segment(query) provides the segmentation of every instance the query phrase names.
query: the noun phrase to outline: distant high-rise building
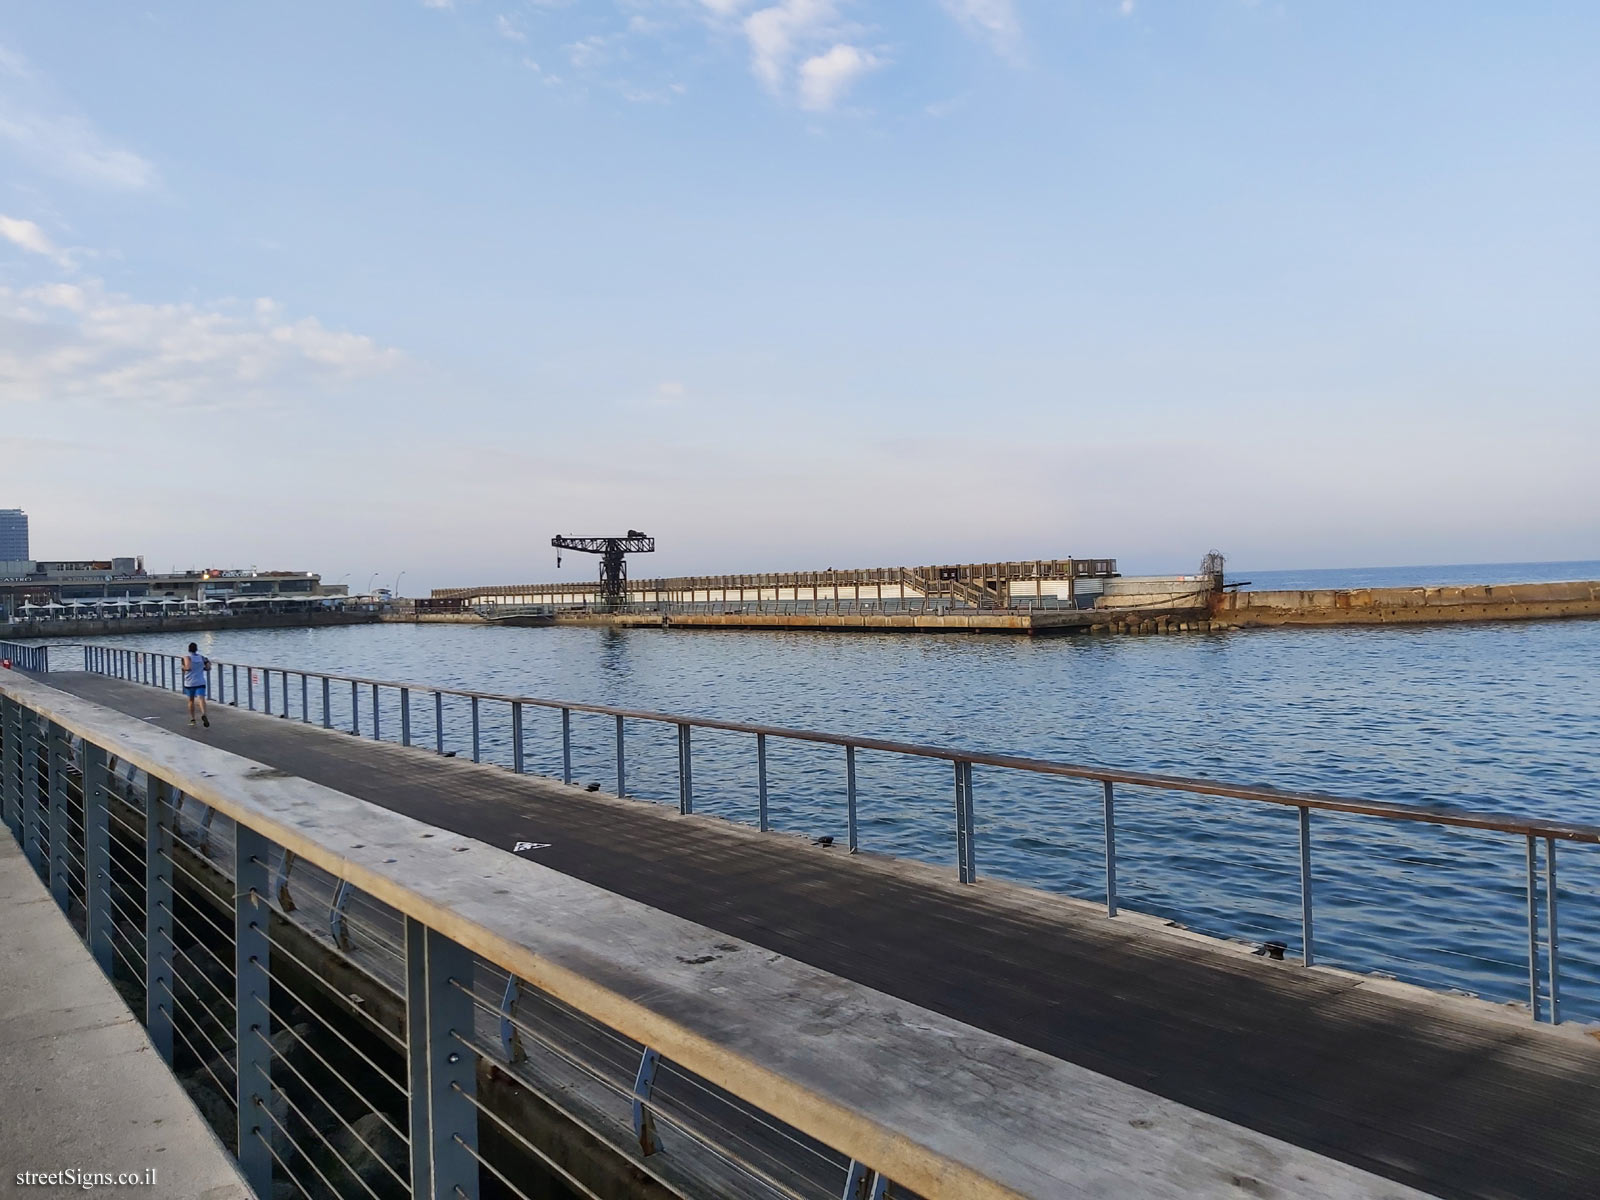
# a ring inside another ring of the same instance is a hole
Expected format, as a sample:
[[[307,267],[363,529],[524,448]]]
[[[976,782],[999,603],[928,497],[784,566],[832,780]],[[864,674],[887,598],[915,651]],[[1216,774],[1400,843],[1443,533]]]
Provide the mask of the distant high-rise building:
[[[20,509],[0,509],[0,562],[29,560],[30,556],[29,547],[29,525],[27,513]]]

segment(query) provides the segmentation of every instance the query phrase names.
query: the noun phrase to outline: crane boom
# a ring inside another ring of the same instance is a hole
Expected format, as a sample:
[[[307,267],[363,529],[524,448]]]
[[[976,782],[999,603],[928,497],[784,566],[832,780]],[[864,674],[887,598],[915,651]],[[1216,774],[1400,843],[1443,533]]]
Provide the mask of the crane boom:
[[[560,551],[564,550],[601,555],[600,583],[603,603],[610,608],[624,603],[626,590],[626,553],[647,553],[655,551],[655,539],[639,531],[630,529],[624,537],[569,537],[556,534],[551,543],[558,551],[556,566],[560,566]]]

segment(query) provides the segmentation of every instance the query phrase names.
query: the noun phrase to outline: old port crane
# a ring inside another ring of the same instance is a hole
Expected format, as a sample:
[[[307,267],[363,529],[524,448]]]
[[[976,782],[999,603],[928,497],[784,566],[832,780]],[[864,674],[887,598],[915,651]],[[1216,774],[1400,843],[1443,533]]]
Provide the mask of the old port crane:
[[[552,546],[557,549],[557,566],[559,570],[563,550],[601,555],[600,583],[602,603],[609,607],[619,606],[624,603],[626,590],[626,554],[655,552],[655,539],[639,531],[630,529],[624,537],[568,537],[560,534],[552,538]]]

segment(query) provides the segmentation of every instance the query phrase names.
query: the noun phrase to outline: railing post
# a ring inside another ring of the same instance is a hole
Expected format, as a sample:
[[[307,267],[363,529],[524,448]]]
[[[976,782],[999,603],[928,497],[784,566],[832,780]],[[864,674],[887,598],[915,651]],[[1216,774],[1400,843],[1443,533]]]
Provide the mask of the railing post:
[[[961,761],[952,760],[954,776],[954,799],[957,865],[959,882],[967,884],[965,844],[966,836],[964,794],[964,781]]]
[[[620,798],[626,795],[625,778],[624,719],[620,714],[615,717],[616,741],[616,764],[617,794]]]
[[[331,680],[326,676],[321,676],[322,707],[322,724],[325,729],[332,729],[331,710]]]
[[[870,1169],[862,1162],[852,1159],[849,1165],[842,1200],[884,1200],[887,1193],[887,1177]]]
[[[309,723],[309,690],[308,675],[304,672],[300,672],[301,685],[302,712],[301,717],[302,723]]]
[[[1546,836],[1546,899],[1548,986],[1550,1023],[1559,1024],[1561,1020],[1560,1003],[1558,915],[1556,849],[1555,838]]]
[[[471,726],[472,748],[472,760],[475,764],[481,761],[480,750],[480,724],[479,697],[474,694],[471,698]]]
[[[973,771],[973,764],[965,761],[962,765],[963,773],[963,798],[966,836],[964,841],[966,881],[971,883],[976,881],[975,848],[976,835],[975,824]]]
[[[679,722],[677,727],[679,738],[679,771],[680,813],[688,814],[693,812],[692,760],[691,726]]]
[[[371,692],[373,716],[373,737],[375,741],[381,740],[380,711],[380,702],[379,685],[375,683],[371,685]]]
[[[847,838],[849,851],[854,854],[858,849],[857,808],[855,747],[847,744],[846,749],[847,801]]]
[[[757,733],[758,803],[758,827],[763,832],[769,831],[768,792],[766,746],[766,734]]]
[[[642,1152],[646,1157],[655,1153],[661,1148],[653,1115],[649,1104],[660,1056],[656,1050],[646,1047],[643,1052],[632,1091],[632,1110],[633,1128]]]
[[[235,824],[235,910],[236,1104],[238,1116],[238,1159],[242,1174],[257,1196],[271,1196],[273,1162],[270,1150],[271,1122],[262,1120],[261,1114],[271,1101],[270,997],[269,884],[270,845],[264,836],[243,824]]]
[[[233,664],[231,668],[231,693],[232,695],[231,706],[237,707],[239,688],[238,664]]]
[[[571,710],[563,707],[561,711],[562,725],[563,767],[563,783],[570,785],[572,781],[571,724]]]
[[[170,824],[169,788],[167,784],[147,775],[145,815],[146,839],[146,1028],[151,1040],[164,1062],[170,1067],[173,1060],[173,1004],[174,984],[172,966],[173,938],[173,888],[172,867],[173,831]]]
[[[1298,809],[1301,903],[1302,913],[1303,965],[1310,966],[1314,964],[1313,912],[1313,887],[1310,850],[1311,840],[1309,807],[1301,805]]]
[[[1106,872],[1106,895],[1107,915],[1113,917],[1118,913],[1115,832],[1115,808],[1113,783],[1109,780],[1103,780],[1103,798]]]
[[[403,746],[409,747],[411,743],[410,696],[408,688],[400,688],[401,723],[401,742]]]
[[[329,931],[330,937],[336,947],[343,952],[349,952],[351,948],[345,917],[345,912],[352,885],[346,880],[339,880],[335,889],[329,912]]]
[[[263,713],[268,716],[272,715],[271,704],[271,668],[267,667],[262,669]]]
[[[65,774],[65,733],[54,721],[46,724],[46,759],[49,838],[49,887],[52,897],[64,913],[69,903]]]
[[[512,739],[513,747],[513,769],[515,773],[524,773],[522,704],[514,700],[511,704]]]
[[[31,709],[23,708],[20,728],[21,774],[19,779],[24,853],[37,872],[45,873],[49,865],[44,861],[41,840],[42,813],[39,792],[39,720]]]
[[[1535,835],[1529,834],[1526,839],[1526,882],[1527,940],[1530,1012],[1533,1020],[1538,1022],[1540,1015],[1538,928],[1537,865],[1537,848]]]
[[[430,1195],[436,1200],[476,1200],[478,1196],[477,1123],[475,1104],[475,1059],[456,1038],[470,1038],[474,1027],[472,954],[432,928],[425,930],[425,938],[429,1128],[432,1192],[413,1190],[413,1195]]]
[[[435,690],[434,695],[436,752],[442,756],[444,752],[443,707],[442,703],[443,692]]]
[[[112,938],[114,920],[109,888],[110,856],[110,834],[107,804],[108,758],[106,750],[85,740],[83,746],[83,812],[85,851],[84,870],[85,875],[86,939],[89,950],[103,972],[109,977],[114,968]]]
[[[0,721],[3,725],[3,754],[0,758],[0,814],[13,838],[20,844],[22,840],[22,807],[21,704],[8,698],[0,697]]]
[[[253,668],[247,667],[246,672],[247,696],[247,706],[249,711],[254,711],[254,694],[255,674]]]
[[[525,1061],[527,1056],[518,1030],[514,1022],[514,1012],[520,997],[520,983],[516,975],[508,974],[506,985],[503,992],[499,1012],[499,1032],[503,1057],[507,1064],[514,1065]]]
[[[426,926],[407,915],[404,919],[406,980],[405,992],[406,1054],[409,1114],[408,1123],[411,1193],[414,1200],[425,1200],[432,1196],[431,1139],[429,1116],[429,1064],[426,940]]]
[[[360,736],[359,713],[359,695],[358,684],[351,680],[351,704],[352,708],[351,721],[351,731],[355,736]]]

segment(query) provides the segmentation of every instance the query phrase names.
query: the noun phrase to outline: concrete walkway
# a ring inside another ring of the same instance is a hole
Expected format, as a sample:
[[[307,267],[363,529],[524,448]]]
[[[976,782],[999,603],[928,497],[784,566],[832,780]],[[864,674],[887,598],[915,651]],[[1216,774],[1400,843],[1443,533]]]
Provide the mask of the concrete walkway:
[[[0,833],[0,1197],[136,1196],[167,1200],[243,1200],[251,1195],[228,1155],[156,1053],[137,1020],[103,974],[10,837]],[[96,1184],[86,1193],[83,1177],[91,1173],[142,1174],[154,1170],[154,1182]],[[20,1174],[80,1171],[76,1184],[69,1175],[54,1183],[18,1179]]]

